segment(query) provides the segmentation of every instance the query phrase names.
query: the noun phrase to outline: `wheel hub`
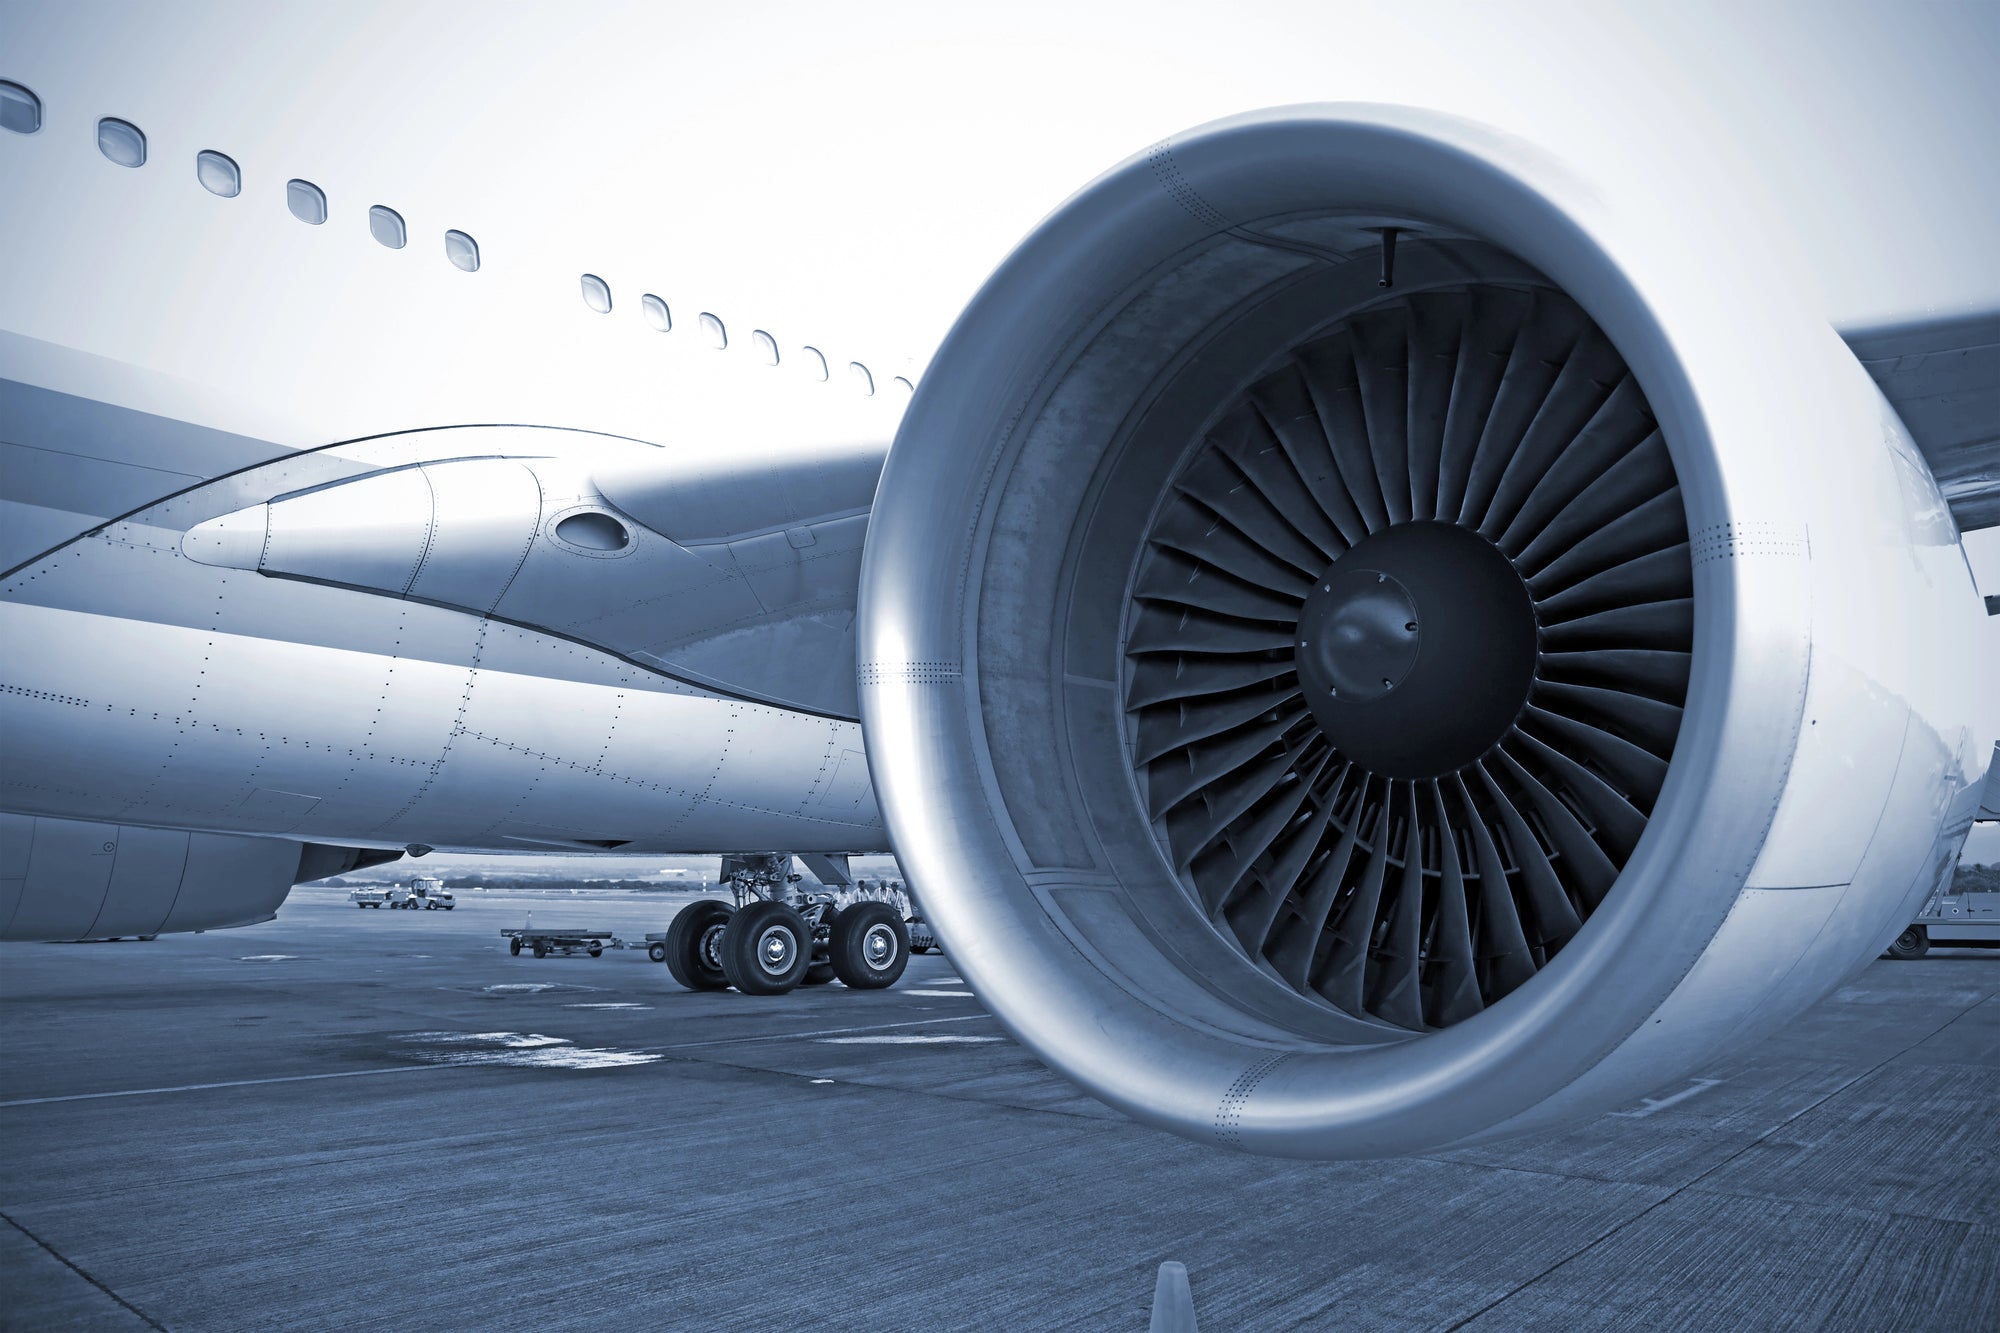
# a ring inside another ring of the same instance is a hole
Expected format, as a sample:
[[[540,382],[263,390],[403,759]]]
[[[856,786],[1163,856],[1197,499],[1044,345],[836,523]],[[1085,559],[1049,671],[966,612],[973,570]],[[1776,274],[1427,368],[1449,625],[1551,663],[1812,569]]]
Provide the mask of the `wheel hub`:
[[[1341,751],[1371,771],[1391,778],[1426,779],[1454,772],[1480,757],[1507,735],[1528,699],[1537,664],[1537,626],[1531,594],[1507,556],[1477,532],[1450,522],[1406,522],[1373,533],[1337,558],[1307,595],[1297,624],[1296,660],[1306,702],[1327,738]]]
[[[773,925],[765,929],[759,936],[757,951],[759,965],[767,973],[774,976],[780,976],[790,969],[796,950],[796,941],[790,931],[779,925]]]
[[[896,944],[893,933],[887,926],[877,925],[866,932],[863,942],[863,951],[866,962],[873,969],[879,970],[888,966],[895,956]]]

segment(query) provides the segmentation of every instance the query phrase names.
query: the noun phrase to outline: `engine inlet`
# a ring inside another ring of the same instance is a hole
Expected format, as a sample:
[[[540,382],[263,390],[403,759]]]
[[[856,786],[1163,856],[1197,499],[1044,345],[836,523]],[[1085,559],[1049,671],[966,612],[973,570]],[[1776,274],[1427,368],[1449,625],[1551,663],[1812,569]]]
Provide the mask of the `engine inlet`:
[[[1676,474],[1643,393],[1610,341],[1572,300],[1548,287],[1477,284],[1377,304],[1296,348],[1219,416],[1187,457],[1152,522],[1135,574],[1125,633],[1125,697],[1132,749],[1155,832],[1188,893],[1217,930],[1299,993],[1347,1013],[1418,1030],[1455,1024],[1505,996],[1549,962],[1609,892],[1638,840],[1665,778],[1688,688],[1693,634],[1692,560]]]

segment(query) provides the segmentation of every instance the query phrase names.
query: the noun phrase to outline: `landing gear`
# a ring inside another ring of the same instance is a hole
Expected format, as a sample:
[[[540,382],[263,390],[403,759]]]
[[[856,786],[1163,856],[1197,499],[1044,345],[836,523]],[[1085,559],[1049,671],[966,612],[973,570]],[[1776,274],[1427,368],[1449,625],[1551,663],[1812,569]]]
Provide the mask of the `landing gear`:
[[[721,967],[729,983],[744,994],[771,995],[787,993],[800,983],[812,961],[813,930],[797,910],[785,903],[761,899],[746,906],[732,917],[720,941]]]
[[[843,910],[834,918],[829,943],[830,962],[841,982],[853,989],[878,989],[892,986],[902,975],[910,955],[909,933],[900,915],[885,903],[861,901]]]
[[[798,885],[803,876],[791,872],[792,857],[777,854],[725,856],[722,877],[737,901],[734,909],[722,901],[699,901],[680,911],[665,934],[649,936],[648,956],[667,963],[677,981],[694,991],[733,988],[750,995],[784,994],[798,986],[825,986],[838,979],[854,990],[889,988],[902,976],[912,951],[935,940],[923,926],[920,940],[904,922],[910,905],[900,882],[851,881],[846,874],[846,857],[806,858],[823,887],[808,889]],[[862,897],[843,910],[836,904],[851,893]]]
[[[1910,925],[1888,947],[1887,956],[1894,959],[1909,960],[1923,957],[1928,951],[1930,943],[1926,927],[1919,925]]]
[[[666,939],[658,945],[674,979],[690,990],[722,990],[730,984],[723,970],[720,948],[722,938],[735,910],[719,901],[701,901],[690,905],[677,914],[669,928]]]

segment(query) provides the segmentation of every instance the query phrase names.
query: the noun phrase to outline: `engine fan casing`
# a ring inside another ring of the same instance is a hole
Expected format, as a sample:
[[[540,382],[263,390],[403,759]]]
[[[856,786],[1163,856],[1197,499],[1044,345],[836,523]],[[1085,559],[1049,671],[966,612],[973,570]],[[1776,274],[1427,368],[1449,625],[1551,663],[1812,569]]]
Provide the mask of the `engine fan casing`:
[[[1953,860],[1972,816],[1991,737],[1974,721],[1981,609],[1947,508],[1907,436],[1853,356],[1730,225],[1701,210],[1612,210],[1562,167],[1519,142],[1451,118],[1388,107],[1283,108],[1216,123],[1137,155],[1069,200],[998,269],[943,343],[905,417],[877,495],[862,579],[860,693],[874,779],[900,859],[955,962],[995,1015],[1054,1068],[1137,1119],[1255,1152],[1327,1157],[1380,1156],[1551,1124],[1628,1101],[1798,1012],[1879,951]],[[1667,448],[1685,519],[1692,612],[1684,705],[1662,781],[1610,889],[1534,974],[1468,1016],[1399,1024],[1288,982],[1222,921],[1162,834],[1130,708],[1135,599],[1149,538],[1205,437],[1289,356],[1388,301],[1494,287],[1551,293],[1586,314],[1637,383]],[[1394,285],[1382,290],[1382,232],[1397,235]]]

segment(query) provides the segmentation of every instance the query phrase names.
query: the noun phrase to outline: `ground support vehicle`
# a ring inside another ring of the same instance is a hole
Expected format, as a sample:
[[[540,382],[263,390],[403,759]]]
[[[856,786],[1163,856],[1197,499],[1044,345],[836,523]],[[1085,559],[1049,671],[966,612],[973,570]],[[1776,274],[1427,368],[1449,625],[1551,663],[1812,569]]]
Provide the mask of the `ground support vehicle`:
[[[606,947],[617,947],[617,942],[610,931],[598,931],[523,927],[502,929],[499,934],[509,939],[509,954],[518,955],[526,949],[537,959],[556,952],[568,957],[583,952],[594,958],[599,957]]]
[[[406,899],[399,905],[409,909],[440,910],[452,910],[455,906],[455,895],[443,886],[442,880],[432,877],[420,877],[413,880],[408,887]]]
[[[2000,892],[1939,893],[1927,903],[1917,919],[1900,934],[1887,951],[1887,957],[1901,959],[1921,958],[1931,946],[2000,948]]]
[[[358,889],[349,893],[350,900],[359,908],[382,908],[389,900],[389,890],[372,889]]]
[[[704,900],[682,908],[665,934],[647,936],[649,957],[666,962],[677,982],[692,990],[719,990],[732,987],[746,994],[785,994],[800,985],[822,985],[837,979],[853,989],[880,989],[893,985],[904,972],[911,950],[911,936],[902,912],[888,902],[864,899],[839,907],[840,893],[829,890],[801,891],[794,887],[802,877],[789,872],[789,856],[727,857],[723,869],[736,903]]]

